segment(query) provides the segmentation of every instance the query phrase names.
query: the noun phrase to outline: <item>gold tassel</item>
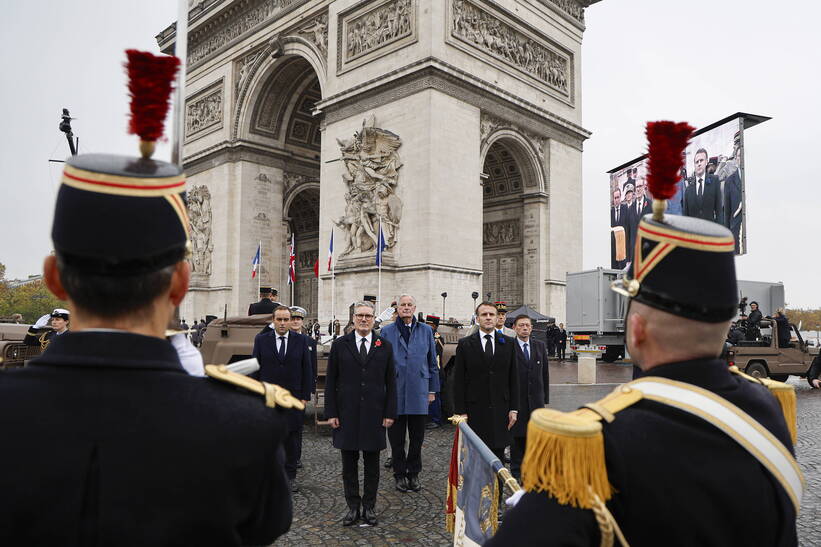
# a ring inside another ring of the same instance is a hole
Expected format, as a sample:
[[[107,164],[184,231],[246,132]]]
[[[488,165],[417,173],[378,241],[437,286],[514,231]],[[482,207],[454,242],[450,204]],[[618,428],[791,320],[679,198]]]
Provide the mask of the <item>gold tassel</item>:
[[[499,481],[494,478],[493,485],[492,504],[490,512],[491,529],[494,535],[498,529],[499,524],[498,520],[499,496],[500,496]]]
[[[562,505],[571,505],[578,508],[591,509],[593,503],[587,486],[604,502],[612,498],[613,490],[608,479],[605,459],[602,426],[598,420],[548,409],[538,409],[532,413],[528,427],[526,452],[522,465],[522,477],[525,491],[546,491]]]
[[[446,514],[446,527],[448,532],[452,534],[454,534],[455,526],[455,514],[451,513],[450,514]]]
[[[794,387],[792,385],[763,378],[762,382],[770,391],[775,397],[781,408],[793,445],[797,443],[797,401]]]

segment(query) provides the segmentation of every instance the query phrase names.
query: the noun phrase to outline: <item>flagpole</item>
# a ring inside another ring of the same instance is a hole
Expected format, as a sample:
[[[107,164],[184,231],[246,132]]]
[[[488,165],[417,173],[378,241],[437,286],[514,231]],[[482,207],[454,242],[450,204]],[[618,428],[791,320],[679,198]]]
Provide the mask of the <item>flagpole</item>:
[[[333,320],[336,320],[335,313],[335,262],[333,254],[333,249],[331,246],[331,262],[332,284],[332,324],[331,331],[333,331]],[[333,230],[332,228],[331,237],[331,243],[333,240]]]
[[[379,230],[377,248],[377,256],[379,257],[378,264],[378,290],[376,312],[377,314],[380,313],[381,307],[381,273],[383,257],[382,254],[382,226],[381,215],[379,218]]]
[[[259,271],[257,276],[258,282],[257,298],[258,297],[259,297],[261,286],[262,263],[262,257],[261,240],[259,240],[258,244],[259,252],[260,250],[259,262],[257,267]]]
[[[292,260],[292,256],[295,256],[295,236],[292,231],[292,236],[290,248],[289,259],[289,281],[291,286],[290,297],[291,306],[295,305],[294,301],[295,269],[295,264]]]

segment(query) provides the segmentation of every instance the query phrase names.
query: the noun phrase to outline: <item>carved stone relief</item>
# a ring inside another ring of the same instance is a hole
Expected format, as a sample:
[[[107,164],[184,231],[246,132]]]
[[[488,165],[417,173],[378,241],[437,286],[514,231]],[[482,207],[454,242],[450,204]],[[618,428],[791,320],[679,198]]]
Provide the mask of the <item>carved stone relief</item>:
[[[283,180],[285,192],[286,194],[296,186],[308,179],[304,175],[287,172],[283,172]]]
[[[234,102],[238,100],[240,91],[245,84],[250,78],[252,74],[252,68],[256,62],[263,57],[264,51],[262,50],[258,50],[248,54],[236,61],[235,66],[235,73]]]
[[[370,55],[378,50],[385,54],[415,41],[416,36],[415,5],[413,0],[384,0],[372,3],[347,14],[342,14],[339,26],[338,60],[337,67],[343,71],[368,61],[378,55]],[[392,45],[391,49],[384,49]]]
[[[239,3],[213,22],[209,22],[190,36],[188,59],[189,68],[192,68],[225,46],[240,39],[250,32],[304,3],[309,0],[255,0]]]
[[[309,250],[307,251],[299,252],[297,258],[297,268],[300,270],[313,270],[315,263],[318,258],[318,250]]]
[[[492,222],[486,222],[483,226],[483,245],[486,247],[512,245],[521,243],[521,231],[520,222],[517,218],[513,220],[507,220]]]
[[[207,130],[211,132],[222,127],[223,117],[223,103],[224,95],[222,78],[219,82],[189,99],[186,103],[185,136],[187,140],[200,135]]]
[[[346,171],[342,178],[347,188],[345,214],[334,222],[343,232],[342,252],[340,258],[356,252],[366,253],[376,248],[380,223],[384,234],[387,249],[392,249],[396,245],[402,210],[402,200],[395,194],[402,162],[397,151],[403,141],[392,132],[376,127],[373,116],[363,121],[362,129],[350,139],[337,139]]]
[[[191,227],[191,238],[192,250],[191,265],[193,275],[210,276],[212,267],[211,257],[213,252],[212,231],[212,215],[210,191],[205,185],[192,187],[187,193],[189,215]]]
[[[480,122],[480,129],[481,145],[483,146],[491,135],[497,131],[503,129],[508,129],[518,133],[531,143],[537,153],[540,160],[540,164],[544,166],[546,139],[496,116],[482,112]]]
[[[569,57],[542,41],[538,41],[503,21],[470,0],[452,0],[452,20],[451,35],[457,39],[506,62],[522,72],[566,96],[570,95],[571,65]]]
[[[328,39],[328,15],[326,13],[321,15],[306,25],[300,28],[297,32],[306,36],[322,53],[325,58],[327,55]]]
[[[584,24],[584,7],[574,0],[541,0],[542,3],[552,5],[559,8],[563,12],[579,23]]]

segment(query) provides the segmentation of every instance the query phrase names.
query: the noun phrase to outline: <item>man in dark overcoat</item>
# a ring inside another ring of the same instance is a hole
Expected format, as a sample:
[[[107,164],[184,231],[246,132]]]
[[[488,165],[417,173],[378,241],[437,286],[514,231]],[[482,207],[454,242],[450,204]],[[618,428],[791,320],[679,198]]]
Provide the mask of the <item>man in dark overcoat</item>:
[[[517,480],[521,477],[520,473],[521,463],[525,453],[527,428],[531,412],[536,409],[544,407],[549,401],[549,375],[547,351],[544,343],[532,337],[532,321],[527,315],[523,314],[515,318],[513,326],[517,334],[516,339],[516,358],[518,370],[519,398],[518,418],[511,431],[512,440],[510,453],[511,473]]]
[[[317,370],[318,361],[317,354],[317,341],[311,336],[313,327],[310,323],[306,329],[303,328],[304,319],[307,314],[307,310],[299,306],[290,306],[291,314],[290,330],[295,333],[304,335],[307,343],[310,354],[312,366],[311,387],[310,393],[311,397],[316,391]],[[302,440],[304,425],[304,419],[299,428],[299,438],[297,456],[297,468],[301,468]]]
[[[287,306],[279,306],[273,313],[273,330],[261,332],[255,336],[252,354],[259,362],[260,370],[253,376],[261,381],[279,385],[287,389],[296,397],[305,403],[310,397],[312,386],[312,371],[311,354],[306,337],[290,330],[291,312]],[[283,443],[285,454],[285,468],[292,492],[299,491],[295,481],[300,451],[301,431],[303,424],[304,411],[297,409],[289,409],[285,413],[288,434]]]
[[[477,332],[459,340],[456,352],[453,384],[455,413],[459,415],[466,415],[470,426],[482,440],[501,460],[504,455],[504,448],[510,444],[510,430],[517,420],[519,404],[518,378],[514,339],[496,332],[496,306],[489,302],[483,302],[475,309],[479,327]]]
[[[26,367],[0,373],[0,428],[5,448],[0,457],[0,545],[120,546],[177,545],[217,546],[268,545],[289,529],[292,516],[291,499],[279,454],[285,429],[280,410],[266,407],[260,396],[223,382],[191,376],[182,368],[176,349],[165,337],[167,323],[187,293],[191,269],[186,257],[189,224],[184,208],[185,178],[177,165],[150,159],[90,153],[68,158],[56,200],[52,237],[54,253],[44,260],[44,283],[56,297],[67,302],[72,312],[72,331],[53,339],[43,354]],[[244,376],[241,380],[261,388]]]
[[[373,305],[369,302],[359,302],[354,309],[355,330],[335,341],[332,346],[328,361],[325,391],[325,414],[333,429],[333,446],[341,450],[345,498],[349,509],[343,520],[343,525],[349,526],[362,519],[367,525],[377,525],[375,503],[379,480],[379,451],[386,449],[386,428],[390,427],[396,418],[397,399],[394,360],[391,344],[374,333],[373,326],[375,317]],[[361,451],[364,469],[364,491],[360,498],[358,475],[358,462]]]

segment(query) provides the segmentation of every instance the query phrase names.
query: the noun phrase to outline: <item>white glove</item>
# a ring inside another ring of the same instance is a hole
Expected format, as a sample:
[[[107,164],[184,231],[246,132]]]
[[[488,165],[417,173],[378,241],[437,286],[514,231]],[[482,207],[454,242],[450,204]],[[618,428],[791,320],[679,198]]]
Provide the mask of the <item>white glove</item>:
[[[525,493],[525,490],[521,489],[516,492],[505,500],[505,504],[509,507],[514,507]]]
[[[50,319],[50,314],[45,314],[38,319],[33,326],[35,329],[39,329],[43,328],[47,326]]]

